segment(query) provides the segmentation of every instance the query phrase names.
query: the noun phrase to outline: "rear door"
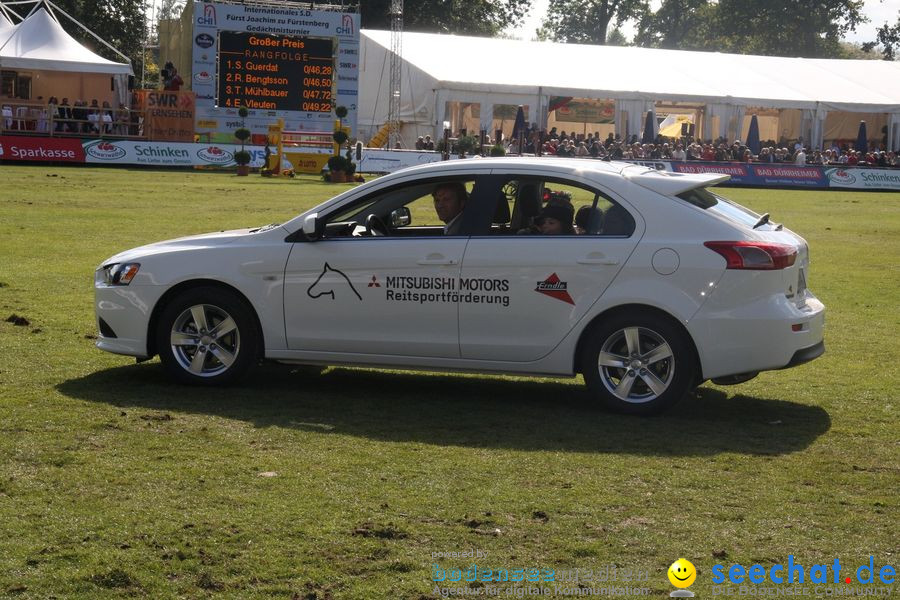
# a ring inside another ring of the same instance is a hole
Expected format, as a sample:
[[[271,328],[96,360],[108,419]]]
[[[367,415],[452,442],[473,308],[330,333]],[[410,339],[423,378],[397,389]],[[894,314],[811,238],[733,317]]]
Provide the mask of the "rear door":
[[[460,277],[459,327],[461,358],[525,362],[540,359],[554,349],[610,285],[634,249],[643,231],[642,219],[612,200],[611,196],[579,179],[517,175],[492,176],[496,191],[485,196],[508,204],[508,210],[493,206],[484,208],[485,214],[494,215],[489,230],[471,238],[465,252]],[[533,227],[542,210],[551,203],[570,204],[573,214],[583,207],[588,213],[583,234],[544,235],[535,233]],[[504,214],[509,215],[507,223],[497,222]]]

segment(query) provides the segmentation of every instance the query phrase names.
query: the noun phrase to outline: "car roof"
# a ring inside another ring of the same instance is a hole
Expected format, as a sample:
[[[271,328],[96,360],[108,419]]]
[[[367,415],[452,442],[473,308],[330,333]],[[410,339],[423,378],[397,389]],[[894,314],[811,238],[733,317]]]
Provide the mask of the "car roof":
[[[727,180],[730,176],[714,173],[680,173],[660,171],[648,166],[624,162],[580,158],[546,157],[494,157],[490,158],[474,157],[470,159],[453,160],[414,166],[398,170],[391,174],[390,178],[412,175],[434,175],[462,173],[471,170],[511,171],[515,173],[534,169],[536,174],[546,175],[554,171],[562,175],[587,175],[614,188],[622,184],[623,178],[642,187],[667,196],[673,196],[694,188],[717,184]]]

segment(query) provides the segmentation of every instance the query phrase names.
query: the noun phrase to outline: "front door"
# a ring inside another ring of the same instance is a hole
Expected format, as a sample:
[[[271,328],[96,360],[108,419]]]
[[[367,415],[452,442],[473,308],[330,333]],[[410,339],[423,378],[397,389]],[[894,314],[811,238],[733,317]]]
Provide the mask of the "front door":
[[[460,176],[424,181],[419,180],[382,190],[322,218],[325,223],[323,239],[295,243],[287,263],[285,277],[285,322],[288,347],[295,350],[402,356],[459,358],[458,312],[460,267],[468,238],[469,203],[460,214],[453,232],[446,229],[444,205],[439,215],[434,199],[435,191],[448,185],[470,200],[477,196],[476,176]]]

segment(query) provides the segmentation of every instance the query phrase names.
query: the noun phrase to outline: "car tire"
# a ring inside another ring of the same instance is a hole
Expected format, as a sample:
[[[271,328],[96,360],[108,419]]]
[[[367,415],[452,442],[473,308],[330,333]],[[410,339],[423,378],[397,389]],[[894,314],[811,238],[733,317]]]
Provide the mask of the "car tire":
[[[630,414],[648,415],[657,413],[677,402],[687,394],[697,379],[697,363],[693,349],[683,330],[670,319],[651,313],[620,313],[607,319],[601,319],[588,334],[581,356],[581,371],[590,392],[613,411]]]
[[[257,360],[259,336],[252,309],[242,297],[227,289],[215,287],[197,287],[181,293],[165,306],[158,321],[156,341],[161,362],[170,376],[183,383],[198,385],[221,385],[233,383],[242,377]]]

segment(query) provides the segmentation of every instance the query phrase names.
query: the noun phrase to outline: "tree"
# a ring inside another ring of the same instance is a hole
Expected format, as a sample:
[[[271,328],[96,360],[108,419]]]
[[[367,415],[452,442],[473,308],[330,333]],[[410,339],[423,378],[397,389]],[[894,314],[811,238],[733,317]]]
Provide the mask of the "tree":
[[[899,16],[897,22],[894,26],[890,26],[886,21],[877,31],[876,41],[864,43],[862,46],[863,51],[870,52],[878,45],[882,46],[881,52],[883,56],[884,60],[895,60],[896,55],[900,50],[900,18]]]
[[[630,46],[629,40],[625,36],[620,28],[616,26],[607,36],[606,45],[613,46]]]
[[[840,39],[867,19],[861,12],[863,0],[756,0],[752,3],[745,0],[665,0],[655,13],[646,12],[639,20],[635,43],[643,46],[779,56],[843,58],[847,52]]]
[[[608,27],[614,19],[617,26],[627,20],[638,16],[648,10],[647,0],[550,0],[547,15],[538,33],[538,38],[571,43],[586,43],[602,45],[606,44]]]
[[[143,0],[55,0],[55,4],[90,29],[101,38],[131,59],[135,73],[141,73],[143,43],[147,33]],[[61,17],[61,22],[69,33],[94,52],[110,60],[121,62],[123,59],[80,28]]]
[[[409,31],[488,36],[499,34],[502,30],[514,27],[521,23],[531,6],[532,0],[404,0],[404,29]],[[360,8],[362,28],[390,29],[390,0],[360,0]]]
[[[841,57],[840,39],[867,19],[862,13],[863,0],[794,0],[787,2],[780,0],[757,0],[751,4],[744,0],[720,0],[716,8],[714,38],[722,50],[741,53],[814,58]]]
[[[183,0],[162,0],[157,16],[158,20],[176,18],[180,17],[184,4]]]
[[[640,46],[673,49],[705,49],[707,45],[716,7],[707,0],[664,0],[656,12],[645,11],[639,18],[635,43]]]

